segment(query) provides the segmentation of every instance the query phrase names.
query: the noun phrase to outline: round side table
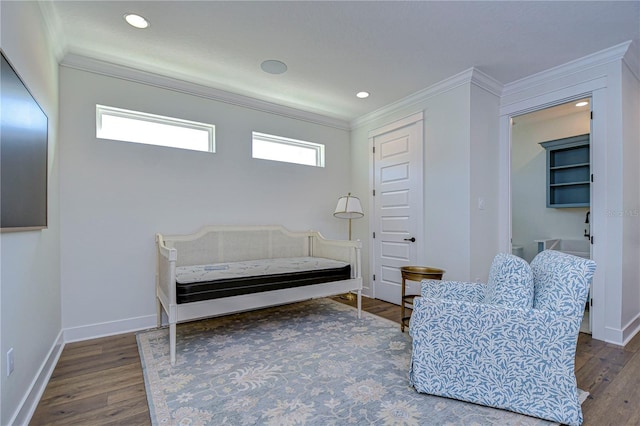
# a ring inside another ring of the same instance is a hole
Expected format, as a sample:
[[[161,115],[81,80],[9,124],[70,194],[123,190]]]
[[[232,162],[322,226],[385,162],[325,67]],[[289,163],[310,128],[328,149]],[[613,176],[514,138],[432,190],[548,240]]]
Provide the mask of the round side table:
[[[405,309],[409,304],[412,309],[413,307],[413,299],[420,295],[406,295],[406,280],[421,282],[423,279],[440,280],[446,271],[438,268],[418,266],[406,266],[400,268],[402,276],[401,297],[401,331],[404,332],[404,328],[409,325],[410,316],[405,316]]]

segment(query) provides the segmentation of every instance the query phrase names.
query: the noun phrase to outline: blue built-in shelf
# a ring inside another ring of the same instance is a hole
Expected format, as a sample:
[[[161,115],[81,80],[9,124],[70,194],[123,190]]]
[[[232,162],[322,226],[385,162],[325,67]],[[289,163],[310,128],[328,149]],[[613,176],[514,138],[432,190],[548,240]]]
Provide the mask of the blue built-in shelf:
[[[590,134],[576,136],[539,143],[546,150],[547,176],[547,207],[552,208],[579,207],[588,207],[590,203],[590,186],[591,182],[590,165]]]

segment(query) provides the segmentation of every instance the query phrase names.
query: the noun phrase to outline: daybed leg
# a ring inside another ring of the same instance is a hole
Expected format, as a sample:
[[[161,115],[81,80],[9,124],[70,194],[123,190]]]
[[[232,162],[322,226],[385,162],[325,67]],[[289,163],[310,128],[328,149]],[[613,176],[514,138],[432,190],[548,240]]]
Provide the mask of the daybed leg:
[[[162,304],[159,298],[156,298],[157,306],[156,305],[157,315],[157,327],[160,328],[162,324],[162,313],[163,307],[162,309]]]
[[[359,290],[357,292],[357,305],[358,319],[362,318],[361,317],[362,298],[362,292],[363,291]]]
[[[170,355],[171,365],[174,366],[176,361],[176,323],[171,323],[169,328],[170,340]]]

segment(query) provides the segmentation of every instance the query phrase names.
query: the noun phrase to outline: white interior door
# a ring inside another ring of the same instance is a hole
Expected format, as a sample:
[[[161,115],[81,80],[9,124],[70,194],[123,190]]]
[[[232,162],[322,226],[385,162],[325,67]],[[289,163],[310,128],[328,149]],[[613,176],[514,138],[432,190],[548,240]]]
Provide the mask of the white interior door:
[[[401,293],[401,278],[400,267],[405,266],[416,265],[423,252],[423,123],[422,112],[371,132],[370,137],[374,152],[374,221],[373,247],[374,257],[374,297],[400,305]]]

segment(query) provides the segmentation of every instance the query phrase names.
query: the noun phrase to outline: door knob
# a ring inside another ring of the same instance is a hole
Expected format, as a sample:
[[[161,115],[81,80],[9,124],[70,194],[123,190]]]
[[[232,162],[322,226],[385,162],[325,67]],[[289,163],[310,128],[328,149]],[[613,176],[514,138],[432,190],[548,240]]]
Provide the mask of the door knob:
[[[410,237],[412,238],[405,238],[404,241],[416,242],[414,241],[416,241],[415,237]]]

